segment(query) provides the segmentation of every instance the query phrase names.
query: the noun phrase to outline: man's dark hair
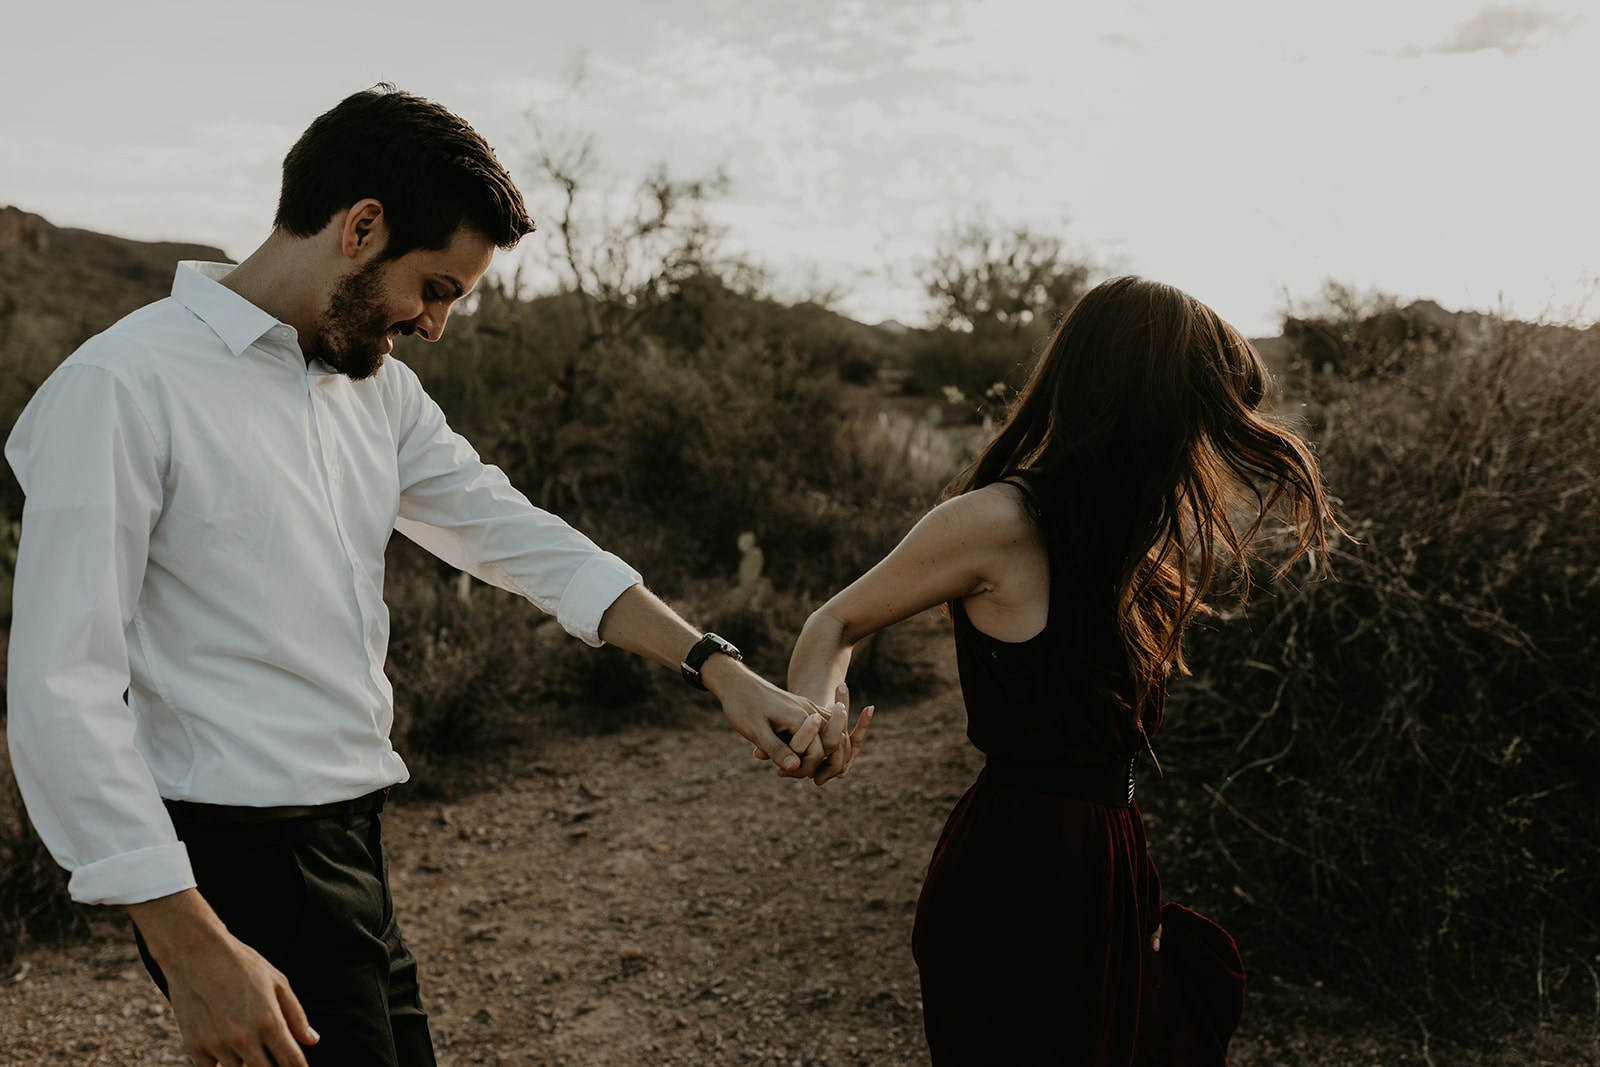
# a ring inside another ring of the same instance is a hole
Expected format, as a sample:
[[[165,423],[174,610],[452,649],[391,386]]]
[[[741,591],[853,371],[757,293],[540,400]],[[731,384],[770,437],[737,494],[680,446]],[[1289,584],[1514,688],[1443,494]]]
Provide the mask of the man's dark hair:
[[[381,258],[394,259],[416,249],[443,250],[463,223],[505,250],[535,228],[517,188],[484,139],[463,120],[433,102],[382,84],[352,95],[313,121],[286,156],[275,224],[294,236],[309,237],[321,231],[335,214],[368,197],[381,202],[389,237]]]

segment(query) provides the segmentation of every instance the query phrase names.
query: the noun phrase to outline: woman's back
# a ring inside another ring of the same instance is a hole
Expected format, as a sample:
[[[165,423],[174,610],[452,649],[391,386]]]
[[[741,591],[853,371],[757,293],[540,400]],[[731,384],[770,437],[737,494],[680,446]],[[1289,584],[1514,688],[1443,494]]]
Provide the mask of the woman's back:
[[[959,602],[953,609],[954,638],[963,696],[968,714],[968,738],[987,756],[1033,764],[1082,765],[1125,763],[1143,746],[1128,714],[1075,674],[1075,659],[1062,653],[1062,637],[1053,621],[1031,639],[1017,643],[1001,641],[980,630]],[[1153,715],[1145,716],[1151,733],[1159,722],[1159,703]]]
[[[993,576],[994,589],[956,601],[952,611],[959,671],[969,719],[968,736],[985,755],[1028,763],[1082,765],[1126,762],[1143,745],[1130,715],[1087,675],[1115,676],[1117,651],[1108,621],[1103,633],[1083,633],[1085,612],[1052,601],[1055,596],[1081,595],[1085,581],[1054,580],[1043,531],[1043,512],[1030,490],[1009,480],[974,491],[970,496],[990,495],[987,510],[1011,512],[1008,520],[1026,528]],[[1144,719],[1152,734],[1160,716],[1160,700]]]

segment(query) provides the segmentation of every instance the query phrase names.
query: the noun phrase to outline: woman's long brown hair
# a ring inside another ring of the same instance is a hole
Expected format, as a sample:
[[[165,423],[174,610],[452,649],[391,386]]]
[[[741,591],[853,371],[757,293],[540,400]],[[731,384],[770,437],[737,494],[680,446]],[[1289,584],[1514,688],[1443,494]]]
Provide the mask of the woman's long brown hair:
[[[993,442],[944,492],[946,498],[1010,478],[1024,483],[1038,510],[1052,564],[1051,619],[1064,612],[1089,681],[1129,712],[1140,731],[1170,669],[1184,671],[1183,630],[1202,607],[1217,571],[1219,538],[1239,578],[1241,595],[1248,587],[1251,550],[1270,513],[1282,512],[1294,547],[1279,573],[1310,553],[1314,565],[1325,560],[1325,530],[1333,525],[1316,459],[1295,434],[1258,410],[1266,394],[1267,373],[1255,349],[1207,306],[1173,287],[1130,276],[1106,281],[1086,294],[1061,321]],[[1240,529],[1229,509],[1241,503],[1251,514]]]

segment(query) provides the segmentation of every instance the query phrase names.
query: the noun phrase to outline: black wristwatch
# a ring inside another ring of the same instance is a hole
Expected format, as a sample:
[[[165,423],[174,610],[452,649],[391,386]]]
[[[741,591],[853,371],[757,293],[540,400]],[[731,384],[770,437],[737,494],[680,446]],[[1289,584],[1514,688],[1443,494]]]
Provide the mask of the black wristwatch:
[[[701,678],[701,668],[712,653],[721,653],[741,662],[743,658],[741,652],[731,643],[714,633],[706,633],[696,643],[687,654],[680,668],[683,677],[693,686],[701,690],[707,689]]]

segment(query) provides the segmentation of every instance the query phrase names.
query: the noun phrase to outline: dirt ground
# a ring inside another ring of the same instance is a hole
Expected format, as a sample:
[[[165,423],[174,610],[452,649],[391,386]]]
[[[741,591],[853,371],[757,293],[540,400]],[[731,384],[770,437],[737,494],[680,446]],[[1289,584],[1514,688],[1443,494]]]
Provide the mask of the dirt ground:
[[[449,802],[402,801],[384,816],[398,913],[420,963],[441,1064],[545,1067],[915,1065],[928,1063],[909,931],[921,878],[943,820],[982,762],[964,739],[964,716],[945,655],[939,692],[911,707],[884,708],[854,774],[822,788],[776,777],[711,709],[695,724],[587,738],[555,735],[533,751],[509,754],[482,791]],[[0,1063],[102,1065],[187,1063],[172,1018],[117,922],[108,918],[104,937],[62,950],[33,950],[0,977]],[[1496,1048],[1461,1051],[1435,1035],[1364,1024],[1360,1007],[1330,1013],[1320,992],[1253,976],[1249,1007],[1232,1051],[1238,1067],[1431,1064],[1488,1067],[1600,1064],[1590,1019],[1513,1036]],[[940,648],[938,619],[918,620]],[[1158,865],[1160,833],[1150,833]]]

